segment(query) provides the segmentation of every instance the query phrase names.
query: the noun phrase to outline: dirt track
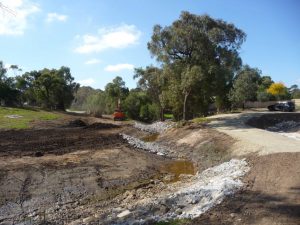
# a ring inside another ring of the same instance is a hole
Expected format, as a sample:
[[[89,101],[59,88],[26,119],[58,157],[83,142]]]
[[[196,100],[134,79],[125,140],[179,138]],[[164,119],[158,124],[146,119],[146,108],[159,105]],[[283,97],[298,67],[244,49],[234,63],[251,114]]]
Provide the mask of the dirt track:
[[[258,224],[262,225],[269,224],[283,225],[300,223],[300,141],[279,135],[278,133],[255,128],[245,124],[248,119],[252,118],[251,124],[261,128],[272,125],[270,113],[249,113],[221,116],[216,116],[217,120],[210,124],[210,126],[233,137],[237,140],[233,147],[233,155],[247,156],[253,166],[248,174],[243,181],[247,184],[244,189],[233,197],[228,199],[208,213],[191,222],[191,224],[252,224]],[[296,114],[285,115],[281,114],[275,114],[274,116],[278,121],[287,120],[299,121],[300,115]],[[268,118],[269,122],[254,118],[263,115]]]
[[[232,148],[233,152],[233,155],[240,156],[247,154],[251,154],[256,153],[260,155],[273,154],[271,153],[294,152],[299,152],[300,148],[299,141],[289,138],[283,136],[275,132],[271,132],[248,125],[246,123],[249,119],[266,115],[271,117],[273,115],[278,115],[275,113],[250,112],[246,112],[241,114],[233,114],[221,115],[210,117],[214,120],[209,124],[210,127],[228,135],[235,139],[236,141]],[[291,120],[295,120],[295,116],[299,120],[299,113],[290,113],[282,117],[283,120],[285,117],[287,121],[289,116]],[[262,126],[263,126],[263,121],[260,121]],[[281,115],[285,114],[279,113]]]

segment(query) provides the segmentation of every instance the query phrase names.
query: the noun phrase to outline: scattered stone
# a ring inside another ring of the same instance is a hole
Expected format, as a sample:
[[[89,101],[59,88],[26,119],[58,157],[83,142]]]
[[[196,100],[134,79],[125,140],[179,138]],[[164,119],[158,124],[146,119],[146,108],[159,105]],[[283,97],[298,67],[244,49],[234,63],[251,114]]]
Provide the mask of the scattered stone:
[[[173,174],[169,174],[167,175],[162,179],[166,182],[170,182],[175,179],[175,175]]]
[[[22,118],[24,116],[18,115],[7,115],[5,116],[6,118],[15,119]]]
[[[233,159],[222,164],[208,169],[200,173],[198,173],[188,181],[181,183],[176,183],[170,184],[161,190],[163,190],[159,195],[144,197],[137,201],[131,205],[131,211],[127,210],[117,215],[117,218],[111,218],[110,222],[117,224],[146,224],[146,221],[153,219],[155,221],[166,221],[176,219],[182,219],[186,218],[191,219],[195,218],[209,210],[212,207],[217,204],[221,203],[225,196],[231,195],[244,186],[240,178],[251,169],[249,167],[245,160]],[[127,217],[123,219],[121,218],[130,214],[134,215],[134,217]],[[116,223],[115,222],[118,217],[118,222]]]
[[[169,152],[171,151],[165,147],[163,147],[160,145],[156,143],[152,142],[145,142],[137,138],[133,137],[129,135],[123,134],[119,134],[121,135],[123,139],[127,140],[127,142],[131,145],[136,148],[142,149],[162,156],[167,155],[168,151]]]
[[[89,223],[95,220],[95,217],[94,216],[90,216],[90,217],[85,218],[81,221],[84,223]]]
[[[174,127],[175,123],[171,122],[157,122],[150,124],[144,124],[136,122],[135,121],[134,127],[143,131],[149,132],[152,133],[159,133],[159,134],[163,133],[168,129]]]
[[[273,126],[267,128],[267,130],[276,132],[280,132],[280,131],[282,132],[291,130],[291,129],[299,127],[300,129],[300,122],[292,121],[284,121],[279,123],[278,123]]]
[[[118,218],[122,218],[127,216],[132,213],[128,210],[126,210],[117,215]]]

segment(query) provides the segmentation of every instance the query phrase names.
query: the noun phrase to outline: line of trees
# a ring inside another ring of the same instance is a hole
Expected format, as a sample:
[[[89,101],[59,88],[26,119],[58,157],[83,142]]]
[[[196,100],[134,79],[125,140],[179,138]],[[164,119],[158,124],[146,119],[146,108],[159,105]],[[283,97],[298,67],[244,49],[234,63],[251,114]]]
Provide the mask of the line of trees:
[[[281,83],[274,83],[270,76],[264,76],[259,69],[243,64],[238,52],[246,38],[246,34],[234,25],[218,19],[214,19],[207,15],[196,15],[183,11],[179,18],[170,25],[163,27],[159,25],[154,25],[152,37],[147,46],[151,54],[157,61],[159,66],[150,65],[143,68],[135,68],[133,78],[137,80],[137,87],[129,91],[121,77],[116,77],[112,82],[107,84],[104,90],[95,90],[90,87],[79,87],[72,76],[68,67],[62,67],[58,69],[34,71],[28,72],[14,78],[5,76],[7,71],[0,61],[0,100],[8,104],[16,103],[34,105],[55,109],[64,109],[70,106],[73,99],[72,108],[79,110],[86,110],[98,116],[105,114],[111,114],[120,103],[122,108],[130,118],[144,121],[163,120],[165,112],[172,113],[176,120],[187,119],[209,114],[211,104],[214,103],[218,111],[230,110],[234,107],[242,107],[246,101],[259,101],[280,100],[300,97],[300,90],[296,84],[288,88]],[[16,65],[11,68],[15,71],[20,70]]]
[[[58,69],[43,69],[43,70],[27,72],[22,75],[11,77],[7,77],[7,70],[1,60],[0,63],[0,97],[1,105],[17,105],[21,106],[25,104],[32,106],[38,106],[49,109],[55,109],[64,110],[70,106],[74,98],[74,94],[79,87],[72,76],[69,68],[64,66]],[[19,70],[18,66],[14,65],[9,69]]]
[[[152,56],[156,59],[160,66],[158,67],[151,65],[144,68],[135,68],[134,77],[137,81],[137,88],[128,91],[119,76],[102,91],[87,100],[90,109],[97,104],[104,113],[111,113],[116,106],[116,101],[121,98],[123,108],[129,117],[146,121],[157,119],[163,120],[165,111],[172,113],[177,120],[185,120],[193,117],[207,115],[209,111],[209,107],[213,102],[219,111],[229,110],[233,107],[242,107],[246,101],[263,101],[289,99],[296,96],[299,89],[295,85],[288,89],[281,83],[274,83],[270,76],[263,76],[260,70],[243,64],[239,54],[240,47],[246,38],[246,34],[234,25],[218,19],[214,19],[207,15],[195,15],[188,12],[182,12],[181,17],[169,26],[154,25],[151,39],[148,44],[148,48]]]

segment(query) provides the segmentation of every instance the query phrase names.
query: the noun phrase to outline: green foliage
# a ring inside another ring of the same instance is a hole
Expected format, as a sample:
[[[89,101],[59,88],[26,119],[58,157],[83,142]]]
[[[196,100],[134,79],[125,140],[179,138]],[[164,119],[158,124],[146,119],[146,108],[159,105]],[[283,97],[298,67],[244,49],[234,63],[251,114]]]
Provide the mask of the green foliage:
[[[227,95],[231,87],[234,74],[239,68],[241,64],[241,60],[238,54],[238,50],[245,39],[245,33],[233,25],[220,20],[216,20],[206,15],[202,16],[191,14],[187,12],[183,12],[178,20],[174,21],[171,26],[162,27],[159,25],[154,26],[153,33],[151,40],[148,44],[148,48],[153,56],[162,64],[162,71],[161,75],[164,81],[164,89],[166,102],[169,108],[171,108],[176,119],[180,119],[180,117],[189,117],[195,114],[207,114],[208,108],[208,104],[212,101],[213,97],[218,97],[218,108],[224,108],[228,102]]]
[[[169,114],[165,113],[164,116],[165,119],[174,119],[174,118],[173,114]]]
[[[288,87],[288,90],[292,98],[297,99],[299,99],[300,97],[300,90],[297,84],[292,85],[289,89]]]
[[[157,105],[148,103],[148,104],[143,105],[141,106],[139,116],[140,120],[144,121],[145,122],[152,122],[158,119],[159,117],[159,111]]]
[[[275,100],[275,97],[271,94],[267,92],[267,89],[274,83],[270,76],[263,76],[258,80],[257,95],[257,100],[263,102]]]
[[[163,114],[165,109],[167,105],[167,98],[165,90],[167,88],[166,84],[166,80],[164,76],[163,75],[163,70],[159,68],[152,66],[147,66],[145,69],[141,68],[136,68],[135,70],[134,79],[139,78],[138,83],[138,88],[146,92],[148,96],[152,96],[151,97],[152,102],[158,106],[159,106],[160,116],[160,120],[164,120]]]
[[[84,87],[79,87],[79,88],[76,93],[75,92],[73,103],[72,101],[71,109],[78,110],[86,110],[86,107],[88,103],[87,101],[89,97],[90,96],[98,93],[101,90],[96,90],[91,87],[90,87],[82,86]]]
[[[300,90],[295,91],[292,95],[292,98],[296,99],[300,99]]]
[[[199,118],[194,118],[192,121],[192,122],[197,123],[207,123],[211,122],[211,119],[210,119],[206,117],[197,117]]]
[[[298,86],[299,85],[294,84],[296,85],[292,85],[289,89],[288,87],[288,90],[291,96],[291,98],[296,99],[300,99],[300,90]]]
[[[114,78],[112,82],[107,84],[105,88],[105,91],[107,95],[108,96],[110,100],[109,104],[111,109],[112,109],[111,111],[112,113],[113,109],[121,107],[121,103],[125,100],[128,95],[129,91],[127,87],[126,88],[125,83],[121,77],[117,76],[118,77]]]
[[[63,110],[67,107],[69,107],[74,97],[74,94],[80,85],[76,83],[75,84],[74,79],[71,75],[70,69],[66,67],[62,67],[58,70],[54,69],[50,70],[48,69],[44,69],[39,71],[35,71],[27,72],[21,76],[17,76],[14,78],[8,78],[5,76],[6,72],[6,68],[3,68],[3,64],[0,60],[0,100],[5,101],[5,105],[21,105],[26,102],[28,105],[32,105],[41,106],[50,109],[59,109]],[[12,65],[10,69],[21,71],[17,65]]]
[[[0,128],[3,129],[22,129],[29,128],[30,126],[30,122],[34,121],[45,120],[53,120],[57,119],[61,117],[59,114],[54,113],[36,109],[15,108],[1,107],[0,108]],[[8,118],[9,115],[15,115],[22,116],[19,118]]]
[[[84,106],[87,112],[88,112],[97,117],[101,117],[103,113],[105,113],[107,109],[107,103],[106,105],[107,99],[107,97],[105,93],[100,91],[87,97],[86,102]]]
[[[273,100],[275,100],[274,96],[269,93],[265,90],[263,91],[258,91],[257,94],[257,100],[261,102],[265,102]]]
[[[239,72],[236,77],[234,81],[232,90],[231,90],[229,95],[234,107],[242,105],[247,101],[254,101],[257,99],[258,83],[260,79],[260,74],[261,72],[257,69],[250,68],[249,66],[244,66]]]
[[[38,72],[37,76],[34,77],[33,84],[33,88],[37,103],[46,108],[56,109],[60,109],[65,110],[65,108],[70,106],[74,98],[74,94],[77,90],[80,85],[72,81],[75,79],[71,76],[70,69],[66,67],[62,67],[58,70],[54,69],[50,70],[48,69],[44,69]]]
[[[20,95],[19,91],[14,88],[15,84],[13,78],[10,78],[6,76],[7,70],[8,69],[4,68],[4,65],[2,61],[0,61],[0,103],[4,103],[7,105],[12,105],[16,103],[17,103]]]
[[[159,117],[159,107],[154,103],[152,103],[151,99],[146,92],[139,89],[134,89],[129,92],[129,94],[124,103],[124,108],[128,117],[132,119],[139,120],[146,122],[151,122],[158,119]]]

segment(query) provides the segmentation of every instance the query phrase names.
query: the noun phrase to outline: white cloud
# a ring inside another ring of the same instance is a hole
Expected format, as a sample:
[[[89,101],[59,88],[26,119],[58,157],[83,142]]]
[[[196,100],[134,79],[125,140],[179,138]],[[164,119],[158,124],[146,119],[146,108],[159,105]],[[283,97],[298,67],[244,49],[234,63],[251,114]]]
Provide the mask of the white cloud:
[[[90,86],[95,83],[95,80],[93,78],[89,78],[87,79],[78,81],[78,83],[79,83],[83,86]]]
[[[91,59],[85,62],[85,64],[90,65],[94,64],[98,64],[101,63],[101,60],[97,59],[93,58],[95,59]]]
[[[118,72],[122,70],[132,70],[134,69],[134,65],[130,64],[117,64],[115,65],[109,65],[105,67],[105,71],[112,72]]]
[[[66,15],[54,13],[48,13],[47,15],[46,22],[51,23],[49,22],[58,21],[65,22],[67,20],[68,16]]]
[[[88,53],[99,52],[103,51],[107,49],[118,49],[125,48],[133,44],[137,44],[140,37],[141,33],[134,25],[123,24],[123,25],[117,27],[100,29],[96,35],[92,35],[86,34],[81,37],[82,41],[79,47],[76,48],[75,51],[76,52],[84,54]]]
[[[38,6],[29,0],[1,0],[1,8],[0,21],[1,19],[0,26],[0,35],[21,35],[25,33],[23,32],[27,29],[30,16],[40,10]]]

